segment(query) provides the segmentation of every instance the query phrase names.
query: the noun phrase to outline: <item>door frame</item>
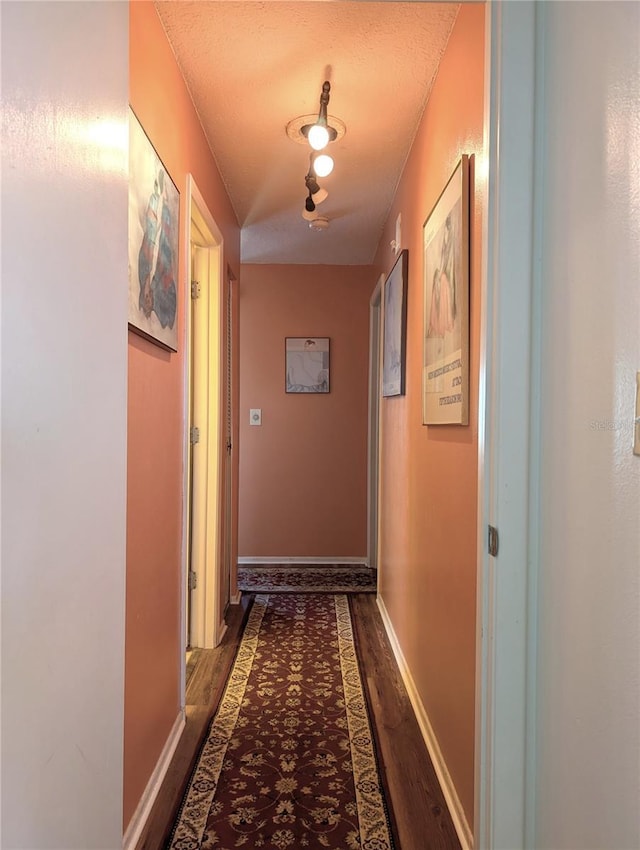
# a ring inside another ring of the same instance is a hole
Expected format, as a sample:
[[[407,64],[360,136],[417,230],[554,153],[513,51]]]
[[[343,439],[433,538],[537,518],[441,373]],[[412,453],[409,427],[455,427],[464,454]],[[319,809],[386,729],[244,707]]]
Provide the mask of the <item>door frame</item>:
[[[234,321],[235,316],[234,305],[234,290],[237,285],[237,279],[228,263],[225,271],[224,316],[225,333],[224,344],[225,351],[224,368],[224,385],[223,389],[225,400],[223,435],[224,444],[223,459],[224,470],[223,551],[223,569],[225,573],[224,580],[227,586],[227,597],[221,599],[223,614],[228,605],[240,603],[240,593],[232,594],[233,556],[233,548],[234,460],[237,454],[234,436],[235,430],[235,414],[233,402],[234,377],[235,367],[234,348],[235,344]]]
[[[541,200],[536,190],[542,162],[537,157],[541,139],[539,112],[543,94],[540,84],[540,5],[531,1],[509,3],[492,0],[487,5],[485,40],[485,171],[484,215],[479,412],[477,581],[476,748],[474,840],[475,848],[534,848],[535,776],[536,637],[539,518],[539,443],[540,399],[538,371],[540,344],[537,318],[541,284],[537,255]],[[488,524],[499,530],[498,556],[488,555]]]
[[[189,499],[190,480],[188,459],[190,415],[191,359],[192,334],[190,302],[191,297],[190,284],[192,277],[191,243],[192,239],[192,219],[196,214],[208,232],[206,249],[210,252],[209,279],[201,284],[208,289],[209,298],[203,300],[207,308],[206,324],[208,332],[203,342],[202,360],[207,376],[207,385],[212,397],[206,406],[207,414],[200,428],[200,438],[197,449],[205,460],[206,505],[196,507],[201,513],[206,555],[202,572],[198,577],[198,593],[192,604],[192,642],[195,647],[212,648],[218,645],[226,627],[221,621],[219,591],[221,562],[220,551],[223,533],[221,512],[223,499],[221,474],[222,464],[223,369],[224,365],[223,336],[224,308],[224,239],[192,175],[188,173],[185,197],[185,243],[188,247],[187,268],[187,282],[183,303],[185,317],[183,379],[183,466],[184,470],[183,497],[183,517],[181,586],[182,602],[181,606],[182,678],[184,695],[186,670],[186,594],[188,569]],[[218,410],[218,415],[208,415],[212,406]]]
[[[378,568],[379,516],[379,448],[380,426],[380,395],[382,308],[382,289],[385,278],[381,273],[370,299],[369,318],[369,398],[368,421],[368,476],[367,499],[367,538],[368,542],[367,563],[370,568]]]

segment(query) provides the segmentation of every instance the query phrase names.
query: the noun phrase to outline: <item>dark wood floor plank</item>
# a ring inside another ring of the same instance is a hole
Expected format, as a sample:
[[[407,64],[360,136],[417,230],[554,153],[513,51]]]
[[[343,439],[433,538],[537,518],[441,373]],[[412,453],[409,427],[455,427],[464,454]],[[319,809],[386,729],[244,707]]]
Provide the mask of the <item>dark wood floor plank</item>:
[[[399,842],[399,850],[460,850],[460,844],[394,656],[374,596],[354,593],[350,598],[362,675],[368,694],[379,752]]]

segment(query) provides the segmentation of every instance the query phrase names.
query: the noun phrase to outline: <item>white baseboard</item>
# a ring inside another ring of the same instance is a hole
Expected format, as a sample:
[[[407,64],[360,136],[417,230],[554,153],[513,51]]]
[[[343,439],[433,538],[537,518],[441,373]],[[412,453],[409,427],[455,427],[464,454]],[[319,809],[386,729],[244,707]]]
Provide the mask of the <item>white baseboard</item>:
[[[468,822],[436,737],[410,671],[407,664],[382,598],[378,594],[377,599],[378,607],[398,665],[404,683],[423,737],[425,742],[463,850],[473,850],[473,832]]]
[[[157,763],[138,805],[133,815],[123,838],[123,850],[134,850],[139,840],[150,814],[185,726],[185,714],[182,708],[177,717]]]
[[[336,556],[301,557],[295,556],[242,556],[238,558],[238,565],[258,565],[263,564],[267,565],[271,564],[276,565],[280,564],[309,565],[360,565],[367,566],[368,562],[367,558]]]

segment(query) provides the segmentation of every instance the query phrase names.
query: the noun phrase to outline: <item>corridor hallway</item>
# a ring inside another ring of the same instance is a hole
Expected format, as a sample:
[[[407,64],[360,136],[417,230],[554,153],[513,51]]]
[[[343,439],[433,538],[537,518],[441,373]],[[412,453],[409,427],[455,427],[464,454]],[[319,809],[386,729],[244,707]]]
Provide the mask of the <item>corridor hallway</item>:
[[[379,765],[391,818],[396,850],[459,850],[460,844],[421,734],[378,610],[374,593],[355,593],[348,596],[361,677],[368,705]],[[187,724],[145,829],[135,850],[161,850],[166,847],[203,740],[218,706],[250,612],[255,599],[255,594],[243,594],[241,604],[230,608],[227,619],[228,629],[220,646],[212,650],[195,650],[189,665],[186,699]],[[250,838],[245,847],[252,847]]]

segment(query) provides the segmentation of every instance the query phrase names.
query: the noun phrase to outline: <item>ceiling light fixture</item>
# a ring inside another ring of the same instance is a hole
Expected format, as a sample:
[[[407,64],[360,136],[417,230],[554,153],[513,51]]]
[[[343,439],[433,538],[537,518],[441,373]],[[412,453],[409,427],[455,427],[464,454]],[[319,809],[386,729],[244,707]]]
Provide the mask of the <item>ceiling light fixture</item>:
[[[305,177],[305,184],[310,194],[314,194],[318,192],[320,188],[319,184],[317,183],[316,176],[312,167],[310,167],[309,171]]]
[[[310,157],[310,164],[308,172],[305,177],[305,185],[308,192],[308,196],[305,201],[305,207],[302,214],[303,218],[310,221],[315,217],[314,213],[317,205],[321,204],[328,196],[328,192],[324,189],[320,187],[317,181],[317,176],[325,176],[323,175],[317,175],[315,167],[316,154],[312,153]]]
[[[317,192],[313,194],[313,199],[316,206],[322,203],[328,196],[328,191],[320,187]]]
[[[306,116],[290,121],[286,128],[287,135],[296,141],[309,144],[312,149],[308,171],[305,177],[305,186],[308,193],[301,216],[311,224],[320,218],[316,215],[315,208],[328,197],[327,191],[319,186],[318,179],[326,177],[333,172],[334,159],[323,150],[328,144],[343,136],[346,130],[343,123],[332,115],[331,122],[337,126],[329,126],[327,109],[330,97],[331,84],[326,80],[322,87],[318,117],[313,124],[309,119],[314,116]]]
[[[333,167],[333,160],[326,155],[319,157],[313,152],[310,157],[310,164],[309,169],[305,177],[305,185],[308,191],[316,205],[325,200],[328,196],[328,192],[320,187],[317,181],[317,177],[323,177],[328,175],[331,171]],[[330,160],[331,164],[328,170],[320,168],[320,172],[316,167],[317,159]]]
[[[313,124],[307,124],[301,127],[300,131],[307,139],[312,149],[319,151],[325,148],[329,142],[334,141],[337,136],[337,130],[328,125],[327,114],[327,109],[330,97],[330,91],[331,87],[329,81],[323,82],[322,92],[320,98],[320,107],[317,121]]]

